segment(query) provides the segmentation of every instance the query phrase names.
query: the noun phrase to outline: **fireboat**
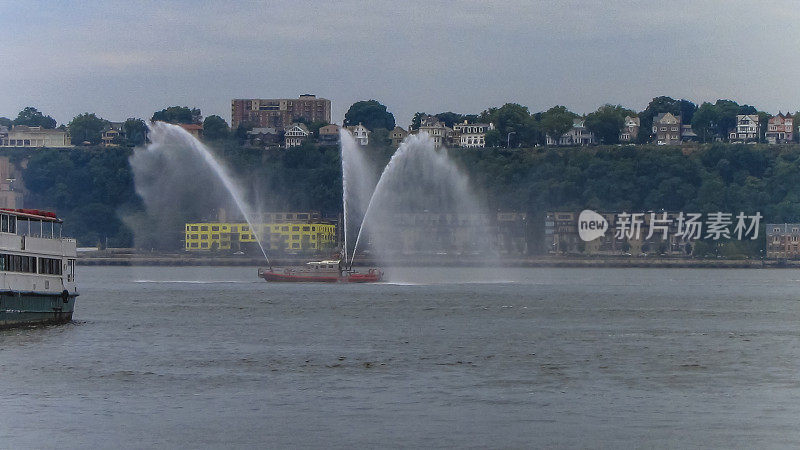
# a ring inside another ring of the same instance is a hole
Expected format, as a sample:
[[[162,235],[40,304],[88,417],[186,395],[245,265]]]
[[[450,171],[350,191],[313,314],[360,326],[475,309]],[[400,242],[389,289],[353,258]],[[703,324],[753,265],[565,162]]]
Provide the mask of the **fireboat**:
[[[352,283],[370,283],[382,281],[383,271],[377,268],[370,268],[364,273],[346,267],[342,260],[323,260],[321,261],[310,261],[302,266],[270,267],[258,269],[258,276],[268,282],[316,282],[335,283],[339,282]]]

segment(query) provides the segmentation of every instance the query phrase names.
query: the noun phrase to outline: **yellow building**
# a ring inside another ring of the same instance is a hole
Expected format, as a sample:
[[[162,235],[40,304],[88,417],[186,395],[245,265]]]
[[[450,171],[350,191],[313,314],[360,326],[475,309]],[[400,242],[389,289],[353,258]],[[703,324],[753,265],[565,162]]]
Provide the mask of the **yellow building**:
[[[336,228],[334,224],[301,222],[275,222],[255,224],[253,229],[246,223],[227,223],[219,222],[189,223],[185,224],[185,251],[231,250],[237,251],[244,247],[256,245],[256,233],[260,237],[265,249],[276,251],[281,250],[291,252],[312,252],[330,250],[336,246]]]

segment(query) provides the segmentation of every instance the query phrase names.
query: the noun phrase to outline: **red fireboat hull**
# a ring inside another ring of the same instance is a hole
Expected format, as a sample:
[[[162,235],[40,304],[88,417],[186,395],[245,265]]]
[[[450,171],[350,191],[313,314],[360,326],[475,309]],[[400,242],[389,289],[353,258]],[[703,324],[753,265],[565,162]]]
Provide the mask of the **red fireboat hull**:
[[[381,281],[383,275],[382,271],[375,269],[370,269],[368,273],[356,273],[344,274],[340,276],[323,274],[318,275],[314,275],[298,273],[283,273],[266,270],[259,270],[259,277],[263,278],[268,282],[306,282],[329,283],[346,282],[355,283],[369,283]]]

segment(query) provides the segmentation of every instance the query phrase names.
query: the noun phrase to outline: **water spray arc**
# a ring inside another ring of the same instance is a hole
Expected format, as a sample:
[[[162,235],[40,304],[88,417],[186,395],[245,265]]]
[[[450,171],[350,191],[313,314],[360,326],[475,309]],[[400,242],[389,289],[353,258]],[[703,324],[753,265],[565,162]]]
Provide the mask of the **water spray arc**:
[[[350,227],[362,222],[369,201],[377,183],[375,169],[366,158],[362,146],[358,144],[350,132],[343,128],[340,131],[341,164],[342,168],[343,222],[343,236],[344,240],[342,252],[345,264],[347,264],[350,250]]]
[[[352,267],[358,249],[365,234],[369,232],[375,239],[376,252],[385,258],[390,252],[387,246],[388,242],[396,239],[402,228],[393,218],[394,213],[412,213],[447,212],[475,216],[486,214],[472,192],[468,178],[449,157],[445,149],[437,149],[432,138],[426,132],[408,136],[399,147],[383,170],[366,205],[349,263]],[[416,251],[424,252],[430,250],[434,236],[416,236],[412,244]],[[391,230],[388,236],[385,230]],[[429,228],[424,232],[434,231]]]
[[[223,185],[244,217],[267,263],[271,268],[271,263],[259,235],[255,230],[252,212],[244,200],[242,191],[233,181],[225,168],[215,157],[209,148],[181,127],[163,122],[152,122],[147,124],[151,143],[146,147],[135,150],[139,152],[159,152],[167,147],[167,144],[173,142],[191,149],[193,154],[199,157],[214,174]]]

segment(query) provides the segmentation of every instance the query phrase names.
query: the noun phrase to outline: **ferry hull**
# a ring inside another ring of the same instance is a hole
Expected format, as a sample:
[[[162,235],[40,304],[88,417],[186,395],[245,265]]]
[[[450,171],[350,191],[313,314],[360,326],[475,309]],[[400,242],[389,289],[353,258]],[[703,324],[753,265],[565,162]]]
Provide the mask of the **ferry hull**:
[[[47,324],[59,324],[71,321],[74,309],[76,295],[71,294],[64,298],[61,294],[41,293],[9,292],[0,292],[0,329],[30,325]]]

